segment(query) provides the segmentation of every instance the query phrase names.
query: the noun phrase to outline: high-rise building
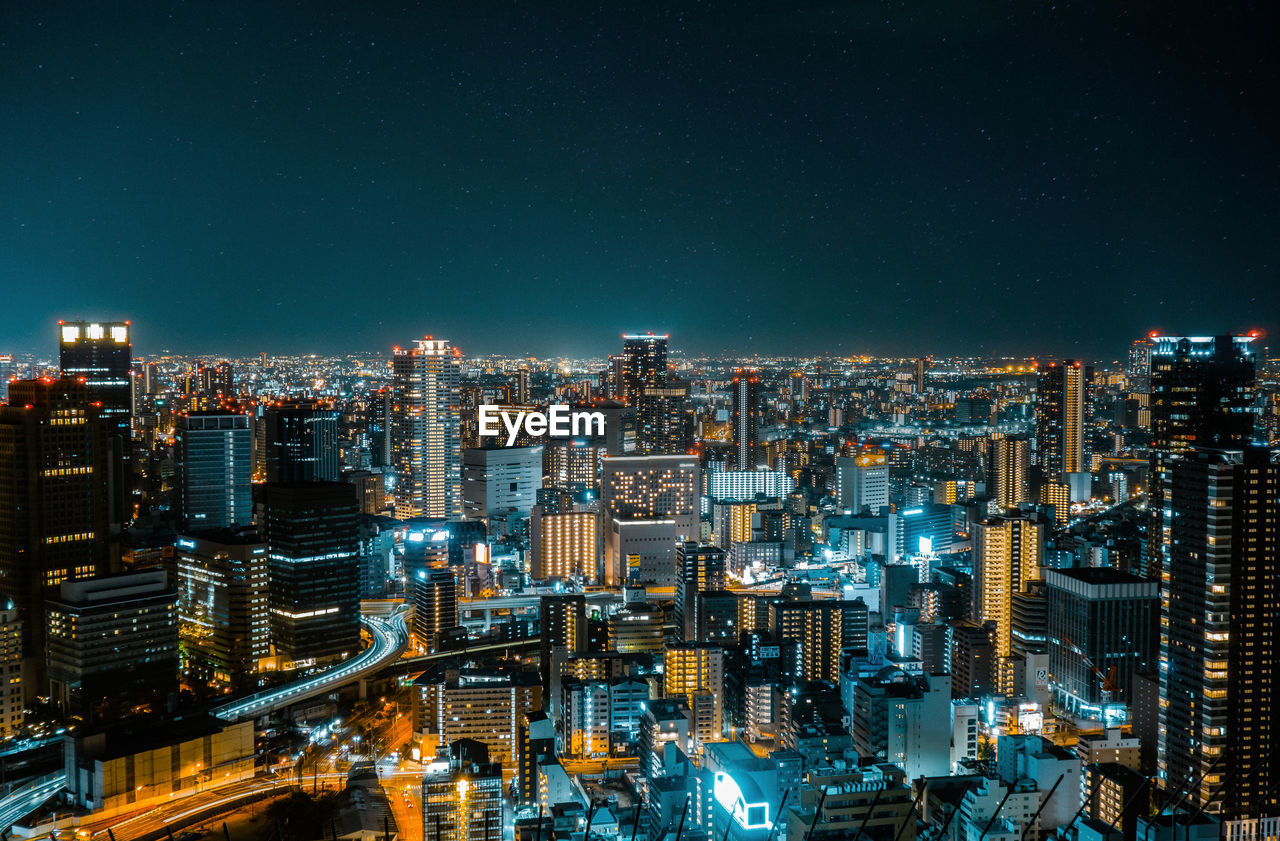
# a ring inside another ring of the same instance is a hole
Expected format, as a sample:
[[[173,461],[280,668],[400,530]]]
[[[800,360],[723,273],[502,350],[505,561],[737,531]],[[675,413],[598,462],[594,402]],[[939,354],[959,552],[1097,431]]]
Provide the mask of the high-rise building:
[[[1144,337],[1134,340],[1131,344],[1126,364],[1127,389],[1131,393],[1147,393],[1150,388],[1151,360],[1154,336],[1150,338]]]
[[[837,457],[835,461],[837,498],[838,507],[856,514],[868,510],[873,514],[877,514],[889,505],[889,472],[888,459],[885,453],[878,451],[861,453],[855,456]]]
[[[179,665],[176,596],[163,569],[66,582],[47,601],[47,663],[51,698],[55,707],[68,716],[91,722],[112,717],[145,703],[154,711],[162,710],[169,694],[176,690]]]
[[[21,613],[14,601],[8,599],[0,609],[0,740],[6,740],[17,735],[23,726],[25,705],[24,701],[22,636],[24,631]]]
[[[339,410],[315,401],[291,401],[267,407],[261,421],[265,429],[265,473],[267,482],[339,481],[340,475]]]
[[[360,648],[359,599],[360,577],[359,514],[352,485],[336,482],[300,482],[262,485],[263,534],[268,546],[269,599],[271,638],[277,658],[298,667],[336,660],[357,653]]]
[[[689,542],[683,542],[676,547],[676,562],[679,570],[676,582],[675,605],[675,616],[676,628],[679,639],[689,642],[701,642],[704,629],[699,629],[697,621],[697,599],[700,592],[707,591],[716,591],[725,589],[725,551],[718,547]]]
[[[529,714],[543,708],[543,694],[536,672],[471,668],[459,669],[439,663],[421,675],[414,683],[413,725],[420,739],[423,755],[433,755],[441,744],[451,745],[462,739],[472,739],[486,745],[494,762],[501,764],[504,780],[512,778],[520,764],[519,747],[519,729]]]
[[[973,616],[979,623],[994,622],[996,652],[1002,663],[1000,682],[1003,691],[1009,688],[1003,665],[1012,655],[1012,615],[1014,595],[1023,591],[1028,582],[1040,579],[1044,556],[1045,523],[1034,516],[1012,515],[991,518],[974,523],[973,568],[974,572],[973,593],[974,601]]]
[[[915,360],[914,367],[914,391],[919,394],[924,392],[927,382],[929,369],[931,362],[931,357],[920,357]]]
[[[871,676],[860,678],[854,687],[852,711],[852,734],[855,747],[864,762],[888,762],[904,770],[908,779],[916,779],[922,776],[944,776],[950,773],[951,709],[951,677],[946,674],[913,675],[890,665]]]
[[[1165,570],[1161,630],[1159,783],[1168,791],[1186,792],[1188,801],[1229,821],[1227,837],[1262,837],[1260,820],[1273,828],[1280,811],[1277,795],[1280,768],[1276,761],[1278,724],[1277,653],[1280,649],[1280,574],[1280,467],[1274,453],[1260,446],[1239,450],[1199,450],[1181,454],[1172,467],[1166,502],[1170,510],[1169,563]],[[1160,375],[1160,363],[1153,362],[1153,390]]]
[[[840,679],[840,662],[842,653],[847,650],[866,652],[868,644],[868,607],[860,600],[802,600],[776,599],[769,603],[768,627],[774,639],[781,644],[795,646],[797,651],[797,665],[795,677],[813,681],[826,681],[838,684]]]
[[[760,400],[760,378],[757,371],[741,371],[734,375],[732,383],[732,428],[737,470],[750,471],[756,468],[758,457],[758,429],[761,422],[762,408]]]
[[[893,839],[897,841],[915,841],[917,832],[911,784],[901,769],[888,763],[856,768],[824,764],[806,769],[804,781],[798,788],[798,801],[788,801],[782,821],[786,833],[779,841],[818,841],[850,838]]]
[[[682,700],[695,714],[693,718],[694,737],[700,743],[722,740],[723,711],[724,649],[716,646],[686,643],[668,645],[664,648],[663,665],[663,694],[665,698]],[[697,707],[707,703],[708,716],[697,716]],[[709,696],[708,702],[703,702],[698,698]]]
[[[513,513],[522,516],[529,516],[536,501],[536,492],[542,486],[544,448],[540,446],[482,449],[465,449],[462,454],[462,485],[463,515],[468,519],[485,520],[493,531],[495,523],[489,522],[491,518],[501,518]]]
[[[606,584],[617,585],[628,580],[652,580],[662,586],[674,585],[676,541],[696,538],[700,515],[698,459],[690,456],[652,455],[611,457],[602,460],[601,500],[604,513],[605,573]]]
[[[0,403],[7,403],[8,397],[8,387],[10,379],[16,379],[16,366],[13,356],[9,354],[0,354]]]
[[[1256,416],[1254,336],[1182,337],[1156,336],[1151,338],[1150,375],[1151,444],[1148,483],[1148,508],[1152,515],[1147,542],[1148,577],[1159,579],[1168,550],[1170,519],[1167,491],[1172,466],[1197,446],[1238,450],[1252,441]]]
[[[268,546],[252,532],[205,533],[179,536],[175,545],[178,597],[179,638],[182,644],[183,670],[191,680],[215,687],[242,688],[257,671],[261,662],[269,656]]]
[[[1030,500],[1028,469],[1030,448],[1028,442],[1024,439],[1013,437],[1005,437],[992,442],[991,453],[994,481],[993,499],[1000,510],[1010,509]]]
[[[61,376],[84,381],[90,403],[99,404],[101,417],[107,426],[110,451],[109,461],[112,466],[112,523],[121,523],[131,518],[132,456],[132,416],[134,407],[131,330],[128,322],[59,321]]]
[[[623,654],[641,652],[660,653],[663,647],[664,635],[664,611],[658,606],[643,602],[631,602],[613,613],[609,619],[609,649]]]
[[[583,594],[542,595],[539,599],[539,637],[540,665],[544,687],[551,688],[553,675],[552,660],[558,649],[567,656],[587,649],[587,625],[586,600]]]
[[[203,411],[178,416],[175,437],[175,467],[179,510],[184,529],[189,531],[210,529],[221,530],[252,524],[251,450],[252,442],[248,416],[237,412]]]
[[[626,404],[638,407],[646,387],[665,385],[668,372],[667,361],[668,335],[644,334],[628,334],[623,336],[622,375],[622,394]]]
[[[107,428],[100,420],[97,407],[90,403],[85,384],[69,378],[10,382],[8,406],[0,408],[0,597],[15,604],[24,623],[23,649],[36,673],[43,669],[45,632],[44,599],[62,583],[110,573],[113,562],[109,531],[111,482]],[[38,677],[26,682],[29,693],[42,691]]]
[[[637,451],[646,454],[676,454],[686,452],[689,437],[683,406],[688,394],[688,384],[671,377],[667,363],[667,335],[625,334],[621,361],[622,395],[625,402],[636,410]]]
[[[1084,567],[1045,571],[1047,588],[1046,633],[1049,675],[1055,703],[1068,711],[1102,720],[1108,704],[1129,704],[1134,673],[1155,668],[1158,654],[1159,584],[1109,567]]]
[[[457,584],[453,572],[447,568],[417,569],[413,574],[410,586],[411,598],[414,608],[413,630],[418,643],[429,651],[437,650],[444,633],[458,625]]]
[[[1067,475],[1089,472],[1088,449],[1088,429],[1092,416],[1093,395],[1092,390],[1093,368],[1075,360],[1066,360],[1062,364],[1050,363],[1038,371],[1035,403],[1036,429],[1035,461],[1040,482],[1064,480]]]
[[[530,577],[536,581],[563,580],[578,580],[594,584],[598,578],[599,512],[592,510],[548,513],[539,505],[532,509],[530,521]]]
[[[462,739],[445,747],[446,757],[429,765],[422,781],[422,838],[426,841],[502,841],[504,824],[503,805],[503,770],[500,764],[489,761],[488,751],[484,744],[468,739]]]
[[[457,519],[462,513],[461,484],[461,439],[460,353],[445,340],[426,337],[407,349],[395,348],[393,360],[392,409],[392,444],[394,465],[398,474],[398,483],[395,489],[397,518],[431,517]]]

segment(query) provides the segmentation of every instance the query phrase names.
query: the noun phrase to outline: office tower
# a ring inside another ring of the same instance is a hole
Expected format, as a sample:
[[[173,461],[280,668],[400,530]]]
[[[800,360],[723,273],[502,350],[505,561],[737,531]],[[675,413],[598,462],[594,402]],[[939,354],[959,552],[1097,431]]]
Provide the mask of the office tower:
[[[544,448],[540,446],[486,449],[465,449],[462,454],[462,486],[463,516],[468,519],[487,521],[492,532],[496,522],[511,514],[528,517],[536,501],[536,492],[542,485]]]
[[[339,410],[314,401],[291,401],[267,407],[261,421],[265,430],[265,474],[267,482],[339,481],[340,475]]]
[[[458,626],[457,587],[453,572],[449,568],[417,569],[413,574],[410,586],[411,600],[414,607],[413,630],[418,645],[430,651],[437,651],[445,632]]]
[[[21,612],[14,601],[10,599],[0,609],[0,740],[6,740],[17,735],[22,728],[24,721],[24,703],[22,638],[24,631]]]
[[[417,341],[408,349],[395,348],[393,360],[392,409],[392,436],[393,458],[398,477],[395,493],[397,519],[407,519],[424,516],[455,519],[461,515],[460,353],[445,340],[428,337]]]
[[[876,515],[889,505],[889,470],[887,457],[882,451],[861,453],[855,456],[835,458],[837,501],[838,508],[857,514],[867,510]]]
[[[1151,360],[1155,336],[1136,339],[1131,343],[1126,365],[1127,388],[1130,393],[1147,393],[1150,388]]]
[[[63,714],[89,723],[114,717],[143,704],[155,711],[163,709],[168,695],[176,689],[179,664],[176,595],[164,570],[148,571],[61,583],[56,595],[47,598],[47,664],[52,702]]]
[[[649,334],[624,334],[623,354],[621,358],[622,396],[627,405],[638,407],[647,387],[665,385],[668,373],[667,362],[667,351],[668,335]]]
[[[722,590],[707,589],[696,594],[695,607],[694,637],[689,640],[727,646],[738,646],[741,631],[753,629],[745,621],[743,603],[747,598],[741,594]]]
[[[1044,553],[1045,523],[1032,516],[1016,515],[991,518],[974,523],[973,571],[974,617],[979,623],[994,622],[996,630],[996,652],[1002,662],[1012,656],[1012,607],[1014,594],[1021,592],[1029,582],[1040,579]],[[1002,670],[1001,691],[1009,689]]]
[[[432,755],[441,744],[451,745],[461,739],[470,739],[483,743],[488,749],[493,760],[501,764],[503,777],[510,780],[520,764],[519,747],[519,727],[530,713],[543,709],[543,692],[535,672],[476,668],[458,668],[437,663],[414,682],[413,727],[421,735],[423,755]]]
[[[269,594],[271,637],[276,657],[299,668],[335,660],[357,653],[360,649],[359,568],[359,514],[352,485],[336,482],[275,483],[262,486],[263,534],[269,549]]]
[[[237,412],[204,411],[180,415],[177,419],[175,435],[175,479],[178,490],[178,509],[184,530],[226,529],[252,524],[251,454],[252,442],[248,416]]]
[[[768,629],[779,644],[795,646],[798,656],[795,678],[839,683],[841,654],[846,650],[867,652],[868,608],[861,600],[799,600],[777,599],[769,602]]]
[[[734,377],[732,383],[732,430],[736,456],[736,466],[739,471],[750,471],[756,468],[758,454],[758,429],[762,421],[762,408],[760,400],[760,377],[756,371],[739,371]]]
[[[676,542],[697,536],[700,511],[698,496],[699,464],[694,456],[612,456],[602,461],[601,500],[604,513],[605,583],[616,587],[627,581],[673,586],[676,578],[675,550]]]
[[[927,357],[920,357],[915,360],[914,367],[914,391],[917,393],[924,393],[927,382],[929,369],[931,362],[931,358]]]
[[[111,451],[108,461],[111,471],[112,507],[112,522],[117,525],[132,518],[132,416],[134,404],[132,362],[131,328],[128,322],[67,322],[59,321],[61,375],[65,378],[84,379],[89,403],[100,404],[100,414],[106,426]]]
[[[609,619],[609,646],[611,650],[624,654],[642,652],[658,653],[662,651],[664,634],[664,611],[655,605],[643,602],[631,602],[613,613]]]
[[[530,521],[530,576],[533,581],[576,580],[591,583],[597,582],[599,521],[599,514],[595,510],[548,513],[540,506],[533,506]]]
[[[1026,440],[1014,437],[1005,437],[992,442],[991,452],[992,470],[994,481],[994,491],[991,496],[1000,511],[1010,509],[1030,500],[1028,469],[1030,448]]]
[[[353,470],[340,477],[355,488],[358,506],[362,514],[373,516],[382,514],[385,507],[385,478],[383,473],[366,470]]]
[[[1280,635],[1278,569],[1280,554],[1280,469],[1275,454],[1259,446],[1240,450],[1198,450],[1182,455],[1173,465],[1167,500],[1172,515],[1161,626],[1161,685],[1159,767],[1160,784],[1168,791],[1188,790],[1187,801],[1229,821],[1228,832],[1259,832],[1259,820],[1280,817],[1277,793],[1280,771],[1277,761],[1277,654]],[[1161,368],[1153,361],[1153,390]]]
[[[905,771],[908,779],[914,780],[922,776],[944,776],[950,773],[951,703],[951,677],[946,674],[913,675],[895,667],[885,667],[874,675],[858,679],[854,687],[852,710],[852,734],[855,748],[864,763],[887,762]]]
[[[887,519],[886,544],[887,561],[891,564],[905,562],[908,557],[949,552],[952,546],[955,530],[953,513],[949,505],[925,504],[890,513]]]
[[[693,713],[692,728],[696,741],[701,744],[712,741],[720,741],[722,737],[723,707],[724,649],[716,646],[685,643],[666,645],[663,654],[663,694],[665,698],[681,700]]]
[[[1177,337],[1152,337],[1150,410],[1151,414],[1151,435],[1148,483],[1148,508],[1152,514],[1148,538],[1148,577],[1158,580],[1168,551],[1170,519],[1167,491],[1171,467],[1197,446],[1238,450],[1252,441],[1255,421],[1255,352],[1253,336]]]
[[[544,487],[560,490],[573,494],[585,492],[598,493],[599,487],[598,477],[604,449],[598,439],[578,438],[548,439],[544,449],[544,463],[543,467]]]
[[[1093,368],[1074,360],[1067,360],[1060,364],[1054,362],[1038,370],[1035,405],[1036,427],[1035,461],[1040,481],[1067,481],[1067,475],[1089,472],[1088,449],[1088,430],[1092,415],[1092,388]]]
[[[539,598],[539,642],[540,668],[544,686],[550,690],[555,672],[552,666],[553,655],[566,656],[586,650],[587,628],[586,600],[584,594],[565,594],[561,595],[544,595]]]
[[[697,599],[700,592],[707,591],[717,591],[725,589],[725,553],[721,548],[685,541],[676,547],[676,562],[678,569],[675,597],[675,619],[678,638],[688,642],[701,642],[703,629],[697,626]]]
[[[392,389],[384,387],[368,395],[365,405],[365,425],[369,446],[371,467],[394,467],[393,450],[393,437],[394,415],[392,408]]]
[[[422,838],[426,841],[502,841],[504,821],[503,810],[503,770],[500,764],[489,761],[488,749],[481,743],[465,738],[446,747],[448,757],[441,768],[433,762],[422,780]]]
[[[0,354],[0,400],[7,404],[8,396],[8,387],[10,379],[16,379],[16,365],[13,356],[8,354]]]
[[[1110,568],[1085,567],[1046,571],[1048,665],[1055,704],[1071,712],[1104,720],[1108,704],[1130,704],[1133,674],[1155,668],[1159,649],[1159,584]]]
[[[950,662],[952,678],[952,693],[954,697],[977,699],[997,692],[998,662],[995,639],[995,623],[980,624],[965,620],[950,623],[951,633],[951,651]]]
[[[111,491],[107,429],[88,397],[86,384],[68,378],[10,382],[8,406],[0,408],[0,598],[15,603],[26,629],[23,639],[24,652],[37,672],[42,671],[45,633],[44,598],[63,582],[105,575],[112,570],[113,559],[109,536]],[[27,692],[43,692],[40,679],[28,680]]]
[[[255,533],[213,533],[179,536],[175,544],[178,602],[179,637],[182,644],[183,670],[193,682],[215,687],[237,689],[244,687],[259,670],[260,663],[269,656],[268,547]]]

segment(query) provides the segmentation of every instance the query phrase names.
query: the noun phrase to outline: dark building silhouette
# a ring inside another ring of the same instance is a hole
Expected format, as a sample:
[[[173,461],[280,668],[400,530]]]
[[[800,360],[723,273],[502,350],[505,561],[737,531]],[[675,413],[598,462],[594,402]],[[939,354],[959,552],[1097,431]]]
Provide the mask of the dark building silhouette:
[[[267,408],[261,421],[265,427],[265,473],[268,482],[339,481],[340,474],[339,411],[314,401],[302,401],[285,403]]]
[[[756,371],[740,371],[734,376],[732,384],[732,430],[738,470],[751,470],[756,467],[758,459],[758,429],[761,423],[760,378]]]

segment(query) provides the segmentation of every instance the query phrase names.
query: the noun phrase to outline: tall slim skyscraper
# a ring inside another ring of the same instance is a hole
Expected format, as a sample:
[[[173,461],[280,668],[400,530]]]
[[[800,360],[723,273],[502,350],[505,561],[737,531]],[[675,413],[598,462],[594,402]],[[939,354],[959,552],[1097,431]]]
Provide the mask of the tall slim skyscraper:
[[[263,485],[263,534],[269,549],[268,577],[272,643],[279,659],[297,666],[312,665],[355,654],[360,648],[360,609],[359,514],[353,485],[338,482],[302,482]]]
[[[1067,360],[1061,364],[1055,362],[1039,369],[1037,378],[1036,401],[1036,445],[1035,460],[1041,482],[1062,480],[1067,474],[1088,472],[1088,425],[1092,415],[1092,368],[1074,360]]]
[[[224,529],[251,524],[253,507],[251,482],[252,438],[247,415],[223,411],[191,412],[178,417],[175,438],[175,467],[178,490],[178,509],[184,530]]]
[[[738,470],[752,470],[756,467],[758,458],[758,427],[761,421],[760,388],[760,377],[756,371],[740,371],[735,376],[732,383],[732,427]]]
[[[1026,440],[1014,437],[1005,437],[992,442],[991,455],[994,478],[994,489],[993,499],[1001,510],[1013,508],[1021,503],[1030,501],[1028,470],[1030,448]]]
[[[42,669],[44,646],[44,601],[61,583],[103,575],[111,571],[109,454],[108,429],[91,403],[86,384],[70,378],[10,382],[9,405],[0,409],[0,599],[13,601],[19,610],[26,630],[22,641],[26,658],[32,659],[37,670]],[[35,692],[37,681],[28,681],[28,688]]]
[[[1145,337],[1134,340],[1131,344],[1126,365],[1127,388],[1130,393],[1148,393],[1150,386],[1151,358],[1155,336],[1149,338]]]
[[[1166,495],[1172,466],[1196,447],[1240,449],[1252,441],[1256,418],[1255,357],[1254,336],[1183,337],[1153,336],[1150,363],[1150,388],[1151,432],[1148,507],[1152,515],[1147,542],[1148,577],[1159,578],[1167,553],[1171,513]]]
[[[667,363],[668,335],[643,334],[628,334],[623,336],[622,377],[623,398],[629,406],[639,406],[646,387],[665,385],[668,376]]]
[[[623,395],[628,405],[635,408],[637,420],[637,449],[642,454],[679,454],[687,451],[689,442],[688,420],[683,407],[689,391],[689,384],[670,375],[667,364],[668,335],[629,334],[623,336],[622,377]]]
[[[723,590],[725,586],[725,551],[719,547],[688,542],[676,546],[678,573],[675,604],[677,633],[680,639],[689,642],[702,642],[705,631],[697,626],[697,600],[699,592]]]
[[[931,361],[931,357],[920,357],[915,360],[914,367],[914,389],[916,393],[923,393],[927,382],[928,372]]]
[[[974,596],[973,617],[979,623],[994,622],[996,626],[995,640],[997,657],[1001,658],[1000,684],[1002,691],[1009,691],[1011,679],[1008,660],[1012,655],[1014,595],[1022,592],[1030,581],[1040,579],[1044,556],[1045,524],[1036,518],[1021,515],[995,517],[975,523],[973,556]]]
[[[397,518],[431,517],[458,519],[462,512],[461,476],[460,391],[460,353],[445,340],[428,336],[407,349],[395,348],[393,362],[392,409],[393,454],[398,481],[395,491]]]
[[[1189,790],[1188,801],[1239,825],[1227,828],[1225,838],[1268,837],[1254,822],[1265,818],[1280,819],[1278,746],[1280,726],[1277,662],[1280,658],[1280,468],[1275,453],[1259,446],[1239,450],[1201,449],[1180,455],[1169,476],[1166,501],[1172,513],[1161,626],[1162,651],[1159,764],[1159,783],[1169,791]]]
[[[100,404],[100,414],[108,429],[108,438],[111,448],[108,460],[112,490],[112,525],[116,527],[132,517],[132,415],[134,407],[131,336],[129,322],[59,322],[61,376],[85,380],[89,402]]]
[[[262,421],[265,427],[265,456],[266,478],[268,482],[339,481],[340,477],[339,411],[316,401],[289,401],[266,408]]]

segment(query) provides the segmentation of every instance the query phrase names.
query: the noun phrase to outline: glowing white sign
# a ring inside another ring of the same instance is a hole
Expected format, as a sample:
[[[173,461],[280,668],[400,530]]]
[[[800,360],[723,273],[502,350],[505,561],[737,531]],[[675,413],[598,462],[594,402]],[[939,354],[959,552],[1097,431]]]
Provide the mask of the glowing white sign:
[[[716,799],[733,817],[738,824],[745,829],[770,829],[772,824],[768,817],[769,807],[767,802],[747,803],[740,787],[733,778],[722,772],[717,772],[714,779],[713,792]]]

